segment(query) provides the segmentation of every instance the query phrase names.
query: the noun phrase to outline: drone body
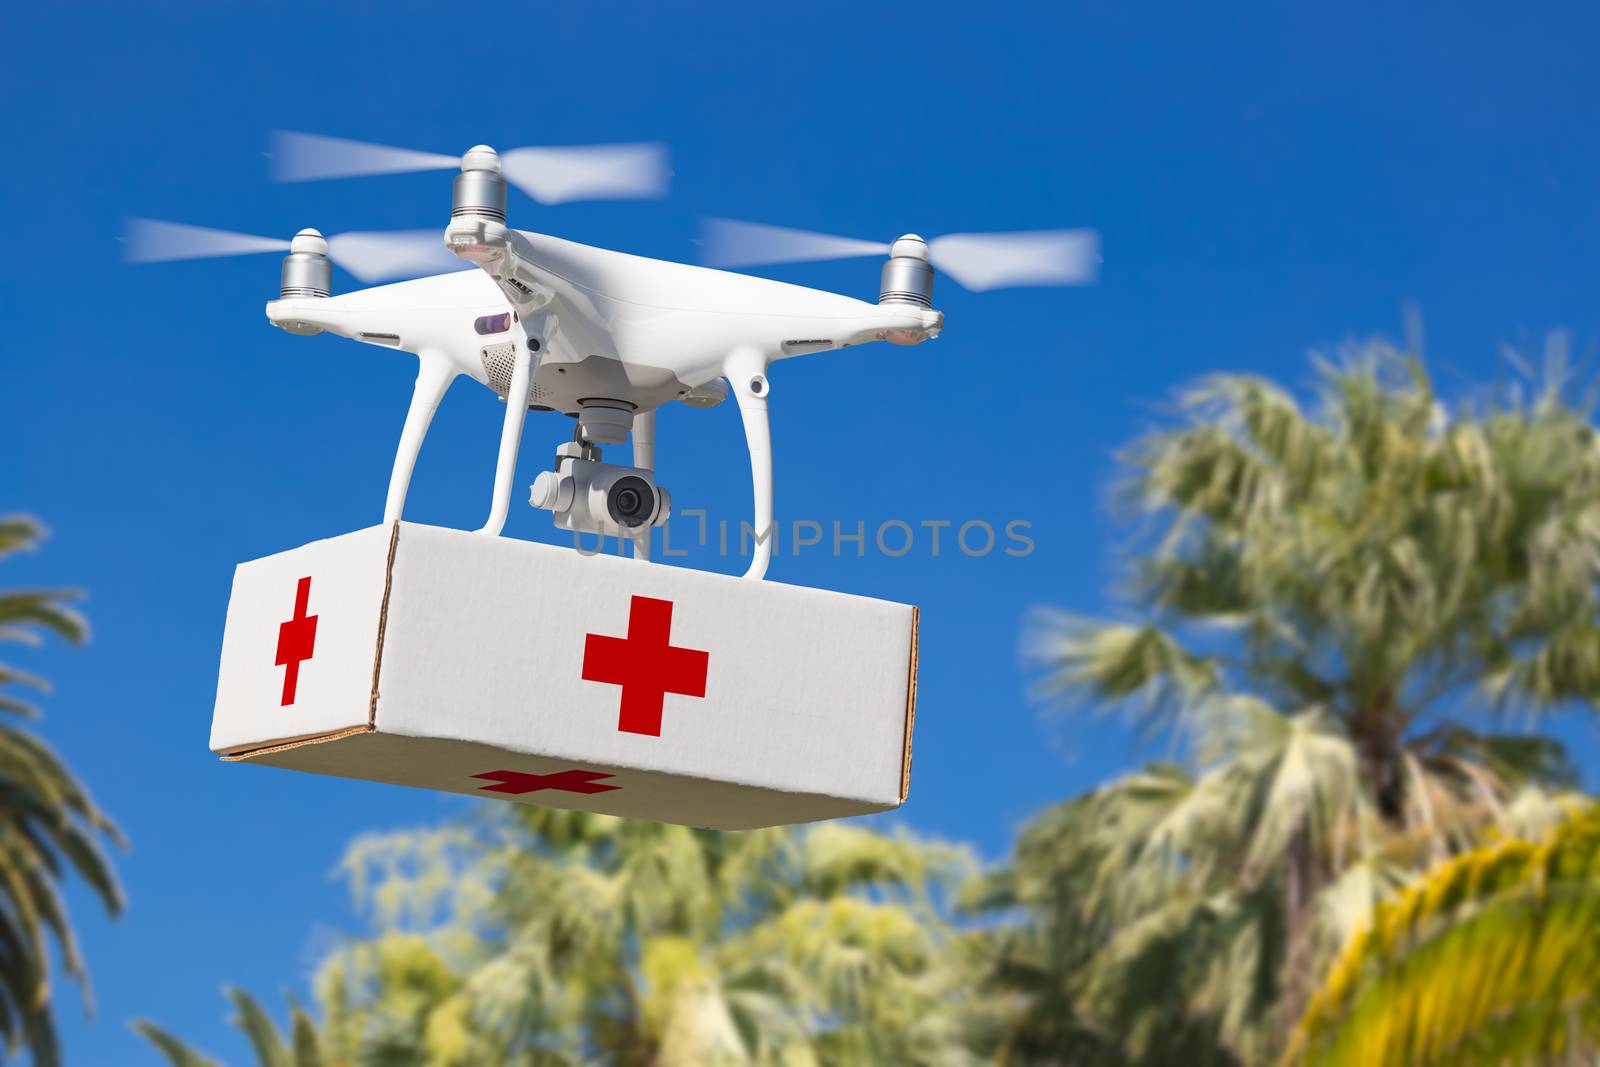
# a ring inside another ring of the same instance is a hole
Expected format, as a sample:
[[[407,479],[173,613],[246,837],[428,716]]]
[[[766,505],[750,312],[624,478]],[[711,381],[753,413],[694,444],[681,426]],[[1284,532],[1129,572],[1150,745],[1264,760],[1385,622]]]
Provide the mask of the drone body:
[[[910,304],[876,305],[848,297],[755,277],[607,251],[524,231],[505,231],[518,248],[514,302],[486,271],[458,272],[390,284],[331,297],[291,296],[267,304],[269,322],[294,332],[326,332],[408,352],[442,351],[458,372],[507,395],[494,358],[482,351],[514,337],[536,341],[539,364],[531,400],[534,407],[577,415],[586,400],[622,399],[639,411],[651,411],[725,374],[726,356],[733,351],[754,348],[769,362],[881,339],[908,345],[938,334],[942,315]]]
[[[773,494],[767,370],[774,361],[881,340],[909,346],[939,335],[944,316],[931,308],[934,263],[974,290],[1016,284],[1080,284],[1093,278],[1098,240],[1088,231],[902,238],[889,245],[734,223],[721,224],[726,266],[757,261],[815,259],[887,252],[877,304],[757,277],[604,250],[506,226],[507,175],[496,152],[480,145],[461,157],[443,248],[475,268],[330,296],[332,262],[373,279],[449,262],[434,237],[416,233],[323,235],[304,229],[287,247],[279,299],[266,304],[268,321],[293,334],[328,333],[417,355],[420,367],[389,482],[384,522],[400,519],[414,464],[435,410],[454,379],[464,375],[492,389],[506,404],[489,517],[479,532],[498,536],[506,520],[526,411],[559,411],[577,419],[576,430],[532,488],[531,504],[552,511],[559,528],[630,539],[638,557],[648,558],[651,529],[667,519],[671,497],[653,479],[655,410],[676,400],[694,408],[714,406],[733,390],[751,459],[756,550],[745,577],[762,578],[772,553]],[[585,189],[609,195],[651,195],[665,167],[654,146],[611,146],[603,148],[518,150],[506,156],[509,177],[540,200],[569,199]],[[453,160],[313,136],[282,135],[280,150],[295,178],[392,171],[417,159],[428,169]],[[146,261],[282,249],[282,241],[145,221],[130,246],[130,258]],[[632,437],[633,467],[603,463],[600,448]]]
[[[938,334],[943,315],[912,303],[875,304],[779,282],[597,249],[543,235],[509,230],[499,223],[455,219],[445,238],[484,268],[386,285],[333,297],[294,295],[267,304],[268,321],[295,333],[325,332],[417,354],[421,366],[391,480],[384,520],[399,519],[414,462],[434,410],[453,379],[463,374],[493,389],[508,405],[493,501],[484,532],[499,533],[506,517],[523,414],[529,407],[576,416],[584,444],[611,444],[634,435],[636,469],[652,468],[653,412],[673,400],[709,407],[725,395],[717,380],[729,380],[742,414],[753,463],[758,554],[748,576],[761,577],[767,561],[772,509],[767,367],[776,360],[879,340],[911,345]],[[601,520],[602,532],[645,539],[649,532]],[[315,248],[315,235],[298,237],[303,247]]]

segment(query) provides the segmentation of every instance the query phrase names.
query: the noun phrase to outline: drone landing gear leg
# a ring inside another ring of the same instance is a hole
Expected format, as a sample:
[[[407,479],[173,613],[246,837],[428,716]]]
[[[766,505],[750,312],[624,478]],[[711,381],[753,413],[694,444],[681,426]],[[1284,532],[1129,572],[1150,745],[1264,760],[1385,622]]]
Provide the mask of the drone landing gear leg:
[[[458,373],[446,357],[436,352],[419,352],[419,369],[412,398],[403,428],[392,472],[385,505],[384,521],[386,525],[400,519],[416,459],[432,418],[447,389]]]
[[[502,428],[490,514],[484,526],[476,532],[490,536],[498,536],[503,529],[509,510],[510,497],[525,416],[528,409],[529,392],[538,359],[527,350],[526,339],[518,342],[518,355],[506,401],[507,407]]]
[[[755,542],[752,560],[744,576],[749,579],[763,579],[771,557],[773,537],[773,478],[768,409],[769,384],[766,375],[767,361],[756,351],[740,351],[731,356],[724,370],[734,392],[744,427],[751,464],[754,501]]]
[[[634,415],[632,428],[633,466],[648,471],[653,470],[656,411],[652,411]],[[634,557],[648,562],[651,552],[651,526],[647,525],[631,539]]]

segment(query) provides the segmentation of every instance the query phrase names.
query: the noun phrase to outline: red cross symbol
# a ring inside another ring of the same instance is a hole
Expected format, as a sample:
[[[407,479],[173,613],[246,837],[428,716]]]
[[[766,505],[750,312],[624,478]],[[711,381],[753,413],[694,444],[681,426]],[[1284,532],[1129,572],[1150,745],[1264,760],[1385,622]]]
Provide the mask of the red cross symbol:
[[[294,704],[300,663],[313,657],[318,616],[306,614],[312,578],[308,576],[299,579],[296,595],[294,614],[291,619],[280,624],[275,664],[286,667],[282,690],[281,707]]]
[[[622,686],[618,731],[660,736],[665,693],[704,698],[709,658],[709,652],[671,646],[669,642],[673,604],[669,601],[632,596],[627,638],[586,634],[582,679]]]
[[[595,780],[614,777],[610,774],[578,769],[570,769],[561,772],[543,775],[503,770],[487,772],[470,776],[476,779],[495,781],[501,784],[480,787],[481,791],[518,795],[548,789],[587,794],[618,790],[618,786],[600,784]]]

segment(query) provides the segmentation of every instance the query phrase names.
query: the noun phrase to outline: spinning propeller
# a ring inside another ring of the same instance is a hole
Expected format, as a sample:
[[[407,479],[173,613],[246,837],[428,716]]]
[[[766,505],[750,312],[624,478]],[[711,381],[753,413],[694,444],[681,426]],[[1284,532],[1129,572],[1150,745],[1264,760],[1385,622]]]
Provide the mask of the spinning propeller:
[[[327,237],[321,253],[359,279],[368,282],[418,275],[443,273],[470,267],[443,246],[438,229],[384,232],[351,232]],[[135,218],[127,221],[125,235],[125,257],[129,262],[143,263],[304,250],[290,241],[156,220]],[[316,230],[302,230],[295,240],[305,244],[305,238],[314,238],[313,245],[324,240]]]
[[[658,143],[516,148],[500,154],[500,170],[508,181],[542,204],[599,199],[651,199],[666,196],[669,175],[666,145]],[[279,131],[274,134],[274,177],[283,182],[453,169],[461,166],[461,157],[295,132]]]
[[[1099,234],[1091,229],[979,234],[949,234],[926,241],[928,262],[969,290],[980,291],[1006,287],[1086,285],[1097,282],[1100,262]],[[704,223],[704,259],[710,265],[727,268],[766,264],[812,261],[890,254],[891,244],[723,219],[707,219]]]

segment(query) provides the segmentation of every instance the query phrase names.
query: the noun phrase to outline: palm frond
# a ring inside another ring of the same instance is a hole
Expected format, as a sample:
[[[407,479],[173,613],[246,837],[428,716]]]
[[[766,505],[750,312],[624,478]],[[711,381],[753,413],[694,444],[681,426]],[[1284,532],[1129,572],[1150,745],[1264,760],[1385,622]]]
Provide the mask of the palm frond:
[[[34,519],[27,516],[0,516],[0,558],[15,552],[34,549],[46,536],[45,528]]]
[[[1220,666],[1215,660],[1186,650],[1175,638],[1155,625],[1140,626],[1099,622],[1064,613],[1039,608],[1032,613],[1024,631],[1023,662],[1042,673],[1035,694],[1041,699],[1060,704],[1077,697],[1091,699],[1100,707],[1127,707],[1138,724],[1152,731],[1181,722],[1195,703],[1215,688],[1220,680]]]
[[[152,1022],[146,1021],[136,1021],[131,1025],[134,1030],[153,1044],[166,1058],[171,1067],[220,1067],[217,1061],[208,1058]]]
[[[1324,1065],[1353,1064],[1374,1067],[1454,1062],[1519,1063],[1600,1051],[1600,902],[1600,818],[1591,815],[1565,823],[1541,842],[1511,841],[1484,847],[1446,862],[1392,902],[1379,906],[1368,930],[1352,942],[1328,976],[1300,1024],[1286,1062]]]
[[[0,1036],[12,1050],[27,1046],[39,1067],[54,1065],[57,1054],[51,1011],[51,942],[67,975],[77,980],[90,1004],[87,978],[58,884],[68,871],[79,876],[112,915],[121,912],[122,893],[101,842],[122,843],[119,831],[57,755],[39,739],[15,727],[0,727],[0,973]],[[80,642],[87,632],[80,616],[60,602],[67,593],[0,593],[0,632],[33,644],[42,631]],[[37,526],[25,521],[0,521],[0,551],[30,544],[38,536]],[[47,690],[42,678],[0,665],[0,684]],[[29,704],[0,693],[0,710],[27,716],[36,714]]]
[[[225,992],[236,1008],[236,1013],[232,1021],[248,1037],[260,1067],[295,1067],[293,1054],[277,1027],[257,1000],[245,991],[230,987]]]

